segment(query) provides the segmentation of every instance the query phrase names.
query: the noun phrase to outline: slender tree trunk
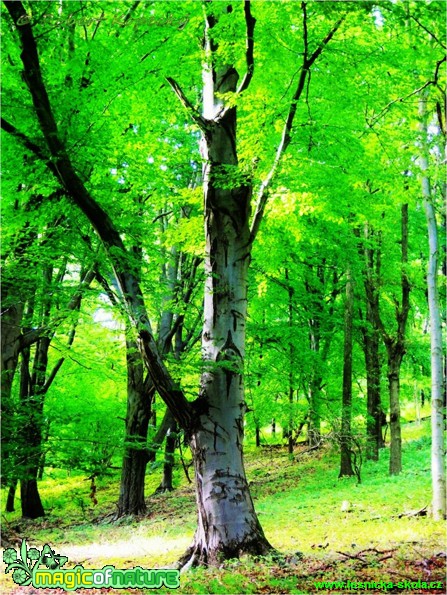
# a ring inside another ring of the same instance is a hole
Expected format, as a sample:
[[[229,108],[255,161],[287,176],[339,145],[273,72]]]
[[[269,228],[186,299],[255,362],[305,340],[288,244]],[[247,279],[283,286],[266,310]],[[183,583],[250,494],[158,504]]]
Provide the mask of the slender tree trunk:
[[[116,518],[128,515],[143,515],[146,511],[146,507],[144,495],[145,473],[148,460],[147,445],[147,436],[149,421],[151,413],[151,402],[153,394],[153,388],[152,383],[145,383],[143,362],[135,341],[128,339],[126,343],[127,373],[127,404],[125,450],[123,460],[119,500],[118,499]]]
[[[364,283],[371,314],[374,319],[374,326],[379,329],[387,351],[387,372],[389,388],[390,410],[390,464],[389,469],[390,475],[399,474],[402,468],[401,443],[399,379],[401,363],[405,352],[405,340],[406,328],[410,307],[410,286],[406,269],[408,261],[408,204],[403,204],[401,208],[401,299],[394,298],[396,306],[395,313],[397,328],[393,335],[388,332],[380,315],[377,288],[377,280]]]
[[[401,434],[400,411],[400,368],[401,358],[395,356],[388,362],[388,376],[390,403],[390,475],[398,475],[402,469],[402,443]]]
[[[342,411],[341,434],[340,439],[341,455],[340,470],[339,477],[350,476],[356,475],[352,467],[351,452],[351,418],[352,396],[352,355],[353,341],[352,337],[353,319],[353,308],[354,298],[353,285],[350,268],[347,272],[344,331],[344,353],[343,376],[342,403]]]
[[[16,464],[14,454],[15,450],[14,445],[16,438],[16,423],[15,407],[12,394],[12,386],[19,359],[22,318],[24,309],[23,304],[8,304],[7,295],[8,285],[4,282],[2,299],[4,311],[1,317],[1,389],[1,441],[2,463],[2,477],[10,479],[15,479],[14,468]]]
[[[156,493],[161,493],[173,491],[173,480],[174,458],[175,449],[178,429],[176,424],[174,422],[173,424],[166,434],[166,439],[164,457],[162,481],[156,491]]]
[[[309,404],[308,427],[308,442],[309,446],[315,446],[321,442],[321,419],[320,408],[321,388],[322,377],[313,372],[309,388],[309,398],[308,396]]]
[[[426,99],[422,96],[419,106],[420,128],[423,135],[422,143],[423,151],[419,160],[422,173],[422,191],[428,231],[429,255],[427,278],[428,299],[430,318],[431,361],[431,419],[432,441],[431,459],[432,481],[432,513],[435,520],[440,520],[446,518],[446,482],[445,459],[444,426],[445,407],[443,389],[444,381],[443,370],[442,328],[439,302],[438,285],[439,251],[438,231],[430,181],[427,172],[429,164],[428,159],[427,129],[426,122]]]
[[[363,330],[363,345],[365,361],[367,388],[367,440],[366,455],[367,459],[377,461],[379,457],[379,449],[383,447],[382,428],[382,419],[383,415],[381,403],[380,386],[381,368],[379,350],[379,344],[380,336],[376,321],[379,315],[379,299],[377,287],[380,276],[380,247],[372,248],[370,244],[375,234],[369,225],[365,223],[364,232],[366,243],[363,249],[364,263],[365,268],[364,281],[367,296],[366,303],[366,324]]]
[[[14,512],[15,510],[15,496],[18,482],[15,478],[10,484],[8,488],[8,493],[5,508],[5,512]]]
[[[382,411],[380,395],[380,369],[379,346],[379,338],[376,330],[372,330],[370,336],[365,338],[364,343],[367,389],[367,437],[366,458],[375,461],[379,460],[379,449],[383,447],[382,430]]]
[[[293,433],[295,424],[293,403],[294,405],[294,377],[295,355],[295,349],[292,336],[294,320],[293,319],[293,299],[294,291],[290,284],[289,272],[287,268],[285,271],[285,277],[288,288],[288,314],[289,342],[289,385],[288,389],[289,411],[288,434],[288,453],[293,455],[294,443],[294,438]]]
[[[260,434],[260,428],[258,422],[256,422],[255,431],[255,440],[256,446],[258,449],[261,445]]]
[[[428,227],[430,252],[429,259],[429,269],[427,277],[431,328],[430,334],[431,344],[431,419],[432,441],[432,504],[433,516],[437,521],[446,517],[446,481],[445,458],[444,427],[445,423],[445,405],[443,395],[443,387],[444,383],[442,359],[442,331],[437,284],[437,277],[438,265],[437,261],[438,249],[438,242],[435,212],[432,204],[426,198],[424,205]]]
[[[384,336],[388,354],[388,376],[390,400],[390,464],[389,469],[390,475],[398,475],[402,469],[401,427],[400,416],[400,370],[403,357],[405,353],[405,332],[410,306],[409,300],[410,286],[405,268],[408,261],[408,204],[404,204],[401,209],[402,251],[401,263],[402,267],[401,280],[401,288],[402,292],[401,307],[396,311],[397,327],[396,338]]]
[[[46,337],[40,339],[37,344],[32,377],[29,370],[30,356],[29,348],[22,350],[20,389],[20,411],[23,422],[18,433],[20,453],[22,463],[19,467],[20,473],[21,507],[23,517],[34,519],[45,515],[38,489],[37,480],[41,452],[43,413],[43,397],[39,392],[41,380],[42,367],[46,367],[47,348],[50,340]]]
[[[52,369],[48,373],[48,352],[55,330],[42,336],[36,342],[32,371],[30,375],[30,351],[29,347],[22,348],[22,356],[20,390],[20,401],[23,420],[19,434],[19,441],[24,454],[22,463],[20,467],[22,516],[30,518],[36,518],[45,515],[39,494],[37,481],[43,454],[42,450],[44,421],[44,405],[45,397],[64,361],[63,357],[58,360]],[[43,287],[44,297],[39,314],[39,320],[44,327],[48,326],[52,305],[52,294],[50,290],[53,282],[53,266],[48,266],[43,269]],[[81,272],[81,281],[78,289],[70,301],[67,309],[78,312],[80,308],[83,289],[89,286],[94,277],[93,270]],[[68,335],[67,347],[71,348],[74,341],[77,323],[77,316]],[[29,324],[33,318],[34,314],[33,300],[29,301],[27,316]],[[62,279],[63,273],[59,271],[58,278]]]

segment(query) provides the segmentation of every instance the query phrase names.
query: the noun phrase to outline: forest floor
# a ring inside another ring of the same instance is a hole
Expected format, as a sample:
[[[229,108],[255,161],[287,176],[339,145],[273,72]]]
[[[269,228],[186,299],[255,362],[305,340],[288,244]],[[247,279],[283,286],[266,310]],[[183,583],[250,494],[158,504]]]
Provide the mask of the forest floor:
[[[359,593],[446,593],[445,523],[433,521],[426,513],[431,497],[429,421],[403,426],[403,472],[397,477],[388,476],[388,448],[381,451],[381,461],[363,463],[361,485],[354,479],[338,479],[338,455],[330,446],[306,453],[303,445],[291,457],[282,449],[273,447],[247,448],[246,465],[252,494],[261,523],[268,538],[280,554],[267,558],[230,561],[218,569],[197,569],[181,575],[179,593]],[[110,564],[118,568],[149,568],[166,567],[177,559],[189,545],[195,529],[195,500],[193,486],[187,483],[180,464],[175,477],[176,491],[147,498],[148,512],[144,518],[123,519],[119,522],[111,522],[119,485],[119,475],[98,480],[96,495],[98,503],[94,506],[89,497],[90,484],[81,476],[69,476],[64,472],[49,472],[39,486],[48,516],[35,521],[22,521],[18,512],[3,515],[3,546],[18,548],[23,537],[31,545],[41,549],[47,542],[56,553],[69,557],[64,568],[72,568],[77,564],[98,569]],[[43,593],[41,589],[15,586],[3,563],[0,567],[1,594],[29,595]],[[79,589],[76,593],[149,593],[158,590],[124,589]],[[160,468],[147,475],[146,494],[152,494],[160,480]],[[346,584],[329,585],[329,581],[382,582],[382,586],[363,585],[351,588]],[[66,591],[53,589],[47,593],[57,595]]]

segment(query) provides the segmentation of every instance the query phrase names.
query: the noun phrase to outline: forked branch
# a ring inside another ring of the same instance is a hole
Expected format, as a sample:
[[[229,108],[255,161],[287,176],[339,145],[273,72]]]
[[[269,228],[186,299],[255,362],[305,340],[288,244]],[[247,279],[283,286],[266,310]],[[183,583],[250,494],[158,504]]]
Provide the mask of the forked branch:
[[[171,77],[166,77],[167,81],[193,120],[199,127],[204,132],[207,128],[207,120],[201,116],[199,112],[195,108],[188,99],[176,81]]]
[[[252,222],[250,234],[250,241],[252,244],[258,232],[263,217],[269,194],[271,183],[276,173],[282,157],[290,144],[293,122],[296,114],[297,106],[305,86],[306,80],[310,73],[310,68],[321,54],[347,16],[341,17],[335,24],[313,53],[308,57],[307,11],[305,1],[302,3],[303,17],[303,25],[304,47],[303,62],[300,75],[296,89],[290,104],[289,109],[283,129],[282,136],[271,168],[266,177],[262,182],[257,195],[257,202],[254,216]]]

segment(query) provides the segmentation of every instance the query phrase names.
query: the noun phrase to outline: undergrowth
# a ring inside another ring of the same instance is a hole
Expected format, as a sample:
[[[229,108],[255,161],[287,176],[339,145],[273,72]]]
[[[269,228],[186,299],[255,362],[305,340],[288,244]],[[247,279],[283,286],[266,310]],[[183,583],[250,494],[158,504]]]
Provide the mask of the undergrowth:
[[[404,425],[403,472],[398,476],[388,476],[388,449],[381,450],[379,462],[365,462],[362,469],[362,481],[359,485],[355,478],[338,480],[339,455],[331,445],[306,453],[298,448],[291,458],[282,448],[249,446],[246,450],[246,465],[251,491],[260,520],[268,539],[282,556],[255,560],[249,559],[226,562],[220,569],[196,569],[182,576],[180,592],[185,593],[299,593],[314,592],[316,580],[365,580],[433,577],[444,580],[445,557],[442,553],[445,540],[444,524],[422,515],[431,502],[429,422]],[[174,562],[190,544],[196,526],[194,487],[188,484],[180,468],[175,473],[176,491],[147,498],[148,512],[144,518],[128,518],[111,523],[119,488],[119,475],[98,479],[96,495],[99,504],[94,507],[89,498],[89,482],[82,477],[56,470],[50,471],[39,485],[47,516],[35,521],[21,521],[18,512],[3,515],[3,529],[7,538],[18,541],[23,538],[38,547],[48,543],[61,554],[68,556],[70,566],[80,562],[91,569],[113,564],[117,568],[131,568],[137,565],[147,568],[165,566]],[[160,481],[159,473],[147,476],[146,493],[152,494]],[[12,590],[12,583],[7,576],[5,593]]]

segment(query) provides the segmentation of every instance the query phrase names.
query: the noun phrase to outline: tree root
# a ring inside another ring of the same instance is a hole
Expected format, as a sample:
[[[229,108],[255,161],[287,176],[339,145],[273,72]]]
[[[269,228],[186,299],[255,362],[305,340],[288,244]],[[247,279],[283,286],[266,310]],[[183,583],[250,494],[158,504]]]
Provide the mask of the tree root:
[[[202,566],[206,567],[213,566],[213,567],[220,566],[227,560],[249,556],[254,557],[270,555],[278,552],[265,540],[260,538],[245,544],[241,544],[233,546],[229,545],[224,545],[212,551],[209,550],[200,543],[193,543],[172,567],[179,570],[183,573],[195,567]]]

